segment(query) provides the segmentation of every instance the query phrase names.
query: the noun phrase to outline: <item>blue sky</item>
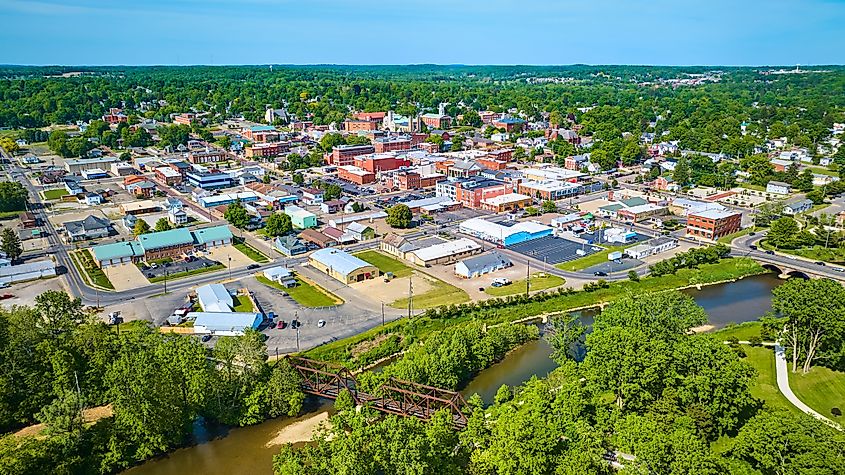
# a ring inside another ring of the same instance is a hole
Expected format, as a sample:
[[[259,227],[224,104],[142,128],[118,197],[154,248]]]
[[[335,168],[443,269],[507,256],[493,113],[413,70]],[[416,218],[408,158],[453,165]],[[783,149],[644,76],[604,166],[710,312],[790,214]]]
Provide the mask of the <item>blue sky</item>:
[[[0,64],[108,65],[113,64],[304,64],[327,63],[358,64],[456,63],[471,64],[574,64],[746,65],[845,64],[845,0],[388,0],[0,0]]]

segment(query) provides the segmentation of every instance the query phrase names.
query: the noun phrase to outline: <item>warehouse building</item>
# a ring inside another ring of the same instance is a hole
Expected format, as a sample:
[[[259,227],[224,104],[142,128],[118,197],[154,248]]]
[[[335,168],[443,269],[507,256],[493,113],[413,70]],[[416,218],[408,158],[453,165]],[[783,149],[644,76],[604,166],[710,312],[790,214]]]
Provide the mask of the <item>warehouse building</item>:
[[[332,248],[328,248],[315,251],[309,257],[309,265],[320,271],[345,284],[377,278],[379,274],[378,268],[364,261],[341,250]]]
[[[508,246],[552,235],[554,228],[538,223],[529,221],[517,223],[511,226],[506,226],[479,218],[472,218],[460,224],[459,229],[461,233],[476,237],[491,242]]]
[[[57,275],[55,263],[51,260],[43,260],[41,261],[29,262],[17,265],[6,265],[0,266],[0,283],[5,284],[37,279],[45,277],[51,277]]]
[[[472,278],[476,277],[510,267],[514,264],[506,257],[498,252],[494,251],[489,253],[476,256],[463,260],[455,264],[455,274],[463,278]]]
[[[234,305],[232,297],[226,288],[221,284],[218,283],[214,284],[210,284],[198,287],[196,291],[197,299],[201,309],[205,312],[231,312]]]
[[[189,312],[186,319],[194,321],[194,332],[202,334],[212,334],[222,336],[242,336],[247,329],[258,329],[263,319],[261,313],[239,312]]]
[[[664,252],[677,247],[678,243],[676,239],[666,236],[662,236],[653,239],[645,243],[634,246],[629,248],[624,251],[624,254],[634,259],[641,259]]]
[[[450,263],[468,256],[480,253],[482,249],[481,245],[470,239],[466,238],[462,238],[453,241],[449,241],[416,250],[406,254],[406,259],[415,264],[422,266],[429,267],[433,265]]]

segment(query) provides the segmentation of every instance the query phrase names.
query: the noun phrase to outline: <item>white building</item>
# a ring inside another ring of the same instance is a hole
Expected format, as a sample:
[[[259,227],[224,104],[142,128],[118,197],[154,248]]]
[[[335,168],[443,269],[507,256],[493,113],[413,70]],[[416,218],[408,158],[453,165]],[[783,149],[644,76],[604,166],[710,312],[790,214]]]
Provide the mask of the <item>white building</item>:
[[[775,181],[771,181],[767,183],[766,190],[767,194],[768,193],[780,195],[789,195],[791,190],[791,186],[787,183]]]
[[[643,244],[641,244],[625,249],[624,254],[634,259],[643,259],[650,256],[664,252],[677,247],[678,241],[670,237],[662,236],[653,239]]]
[[[507,268],[513,265],[511,261],[505,256],[495,251],[489,253],[476,256],[463,260],[455,264],[455,274],[463,278],[472,278],[476,277],[499,270]]]
[[[453,241],[448,241],[438,244],[413,251],[407,254],[407,259],[416,264],[422,266],[429,266],[443,263],[452,262],[463,257],[482,252],[482,246],[469,238],[461,238]]]
[[[226,288],[221,284],[209,284],[197,288],[196,292],[198,303],[204,312],[231,312],[234,305],[232,297]]]

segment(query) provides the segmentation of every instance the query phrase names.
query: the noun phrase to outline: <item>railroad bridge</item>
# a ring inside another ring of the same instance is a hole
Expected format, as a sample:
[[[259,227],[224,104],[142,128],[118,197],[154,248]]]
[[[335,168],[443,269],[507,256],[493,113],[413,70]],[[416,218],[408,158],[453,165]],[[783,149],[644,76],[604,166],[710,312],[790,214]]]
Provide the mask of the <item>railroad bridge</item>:
[[[454,426],[460,430],[467,426],[467,417],[463,410],[466,402],[460,393],[407,381],[391,378],[383,384],[372,394],[359,390],[357,382],[352,373],[346,367],[295,356],[288,356],[287,359],[300,376],[302,390],[307,393],[335,400],[344,388],[349,391],[356,405],[366,405],[381,412],[408,417],[416,417],[425,421],[429,420],[435,412],[445,409],[451,414]]]

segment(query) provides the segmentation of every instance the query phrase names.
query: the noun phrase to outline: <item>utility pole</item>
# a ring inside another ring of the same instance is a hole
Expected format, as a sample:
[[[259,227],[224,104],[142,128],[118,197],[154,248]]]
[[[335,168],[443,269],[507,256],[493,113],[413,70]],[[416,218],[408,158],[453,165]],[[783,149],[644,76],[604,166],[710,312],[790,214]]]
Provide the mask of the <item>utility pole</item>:
[[[164,294],[167,294],[167,283],[168,271],[169,270],[165,269],[164,278]]]
[[[527,297],[529,296],[530,288],[530,260],[527,260],[527,268],[526,285],[526,289],[525,296]]]
[[[412,304],[413,294],[412,279],[412,275],[409,275],[409,289],[408,310],[408,318],[411,319],[412,317]]]
[[[385,317],[384,302],[381,303],[382,322],[382,326],[386,325],[385,324]]]

